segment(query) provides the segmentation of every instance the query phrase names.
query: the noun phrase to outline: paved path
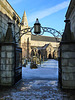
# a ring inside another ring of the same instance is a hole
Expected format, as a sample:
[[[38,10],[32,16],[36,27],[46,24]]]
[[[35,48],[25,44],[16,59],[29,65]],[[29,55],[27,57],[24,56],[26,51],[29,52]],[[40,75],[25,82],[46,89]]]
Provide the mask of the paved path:
[[[20,81],[15,85],[13,87],[7,88],[0,88],[0,100],[75,100],[75,90],[63,90],[59,87],[57,77],[55,80],[55,78],[52,80],[48,78],[48,80],[46,75],[47,73],[45,75],[45,78],[36,79],[33,77],[28,77],[28,79],[25,79],[24,76],[25,75],[23,72],[23,77],[21,81]],[[49,68],[47,65],[50,65],[50,63],[54,64],[53,65],[53,67],[55,63],[52,62],[57,62],[53,60],[48,60],[48,61],[42,64],[42,68],[44,66],[45,68],[45,66]],[[50,71],[49,69],[48,73]],[[43,72],[45,73],[45,71]],[[31,72],[32,74],[32,71]],[[34,74],[34,71],[33,72]]]

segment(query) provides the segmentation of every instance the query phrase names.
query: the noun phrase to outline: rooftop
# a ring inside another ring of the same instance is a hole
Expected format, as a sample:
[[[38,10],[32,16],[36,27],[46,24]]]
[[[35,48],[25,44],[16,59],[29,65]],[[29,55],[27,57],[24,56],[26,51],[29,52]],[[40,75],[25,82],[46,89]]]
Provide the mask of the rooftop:
[[[55,37],[45,36],[39,36],[31,35],[31,40],[38,41],[44,41],[48,42],[46,41],[51,42],[56,42],[56,41]]]

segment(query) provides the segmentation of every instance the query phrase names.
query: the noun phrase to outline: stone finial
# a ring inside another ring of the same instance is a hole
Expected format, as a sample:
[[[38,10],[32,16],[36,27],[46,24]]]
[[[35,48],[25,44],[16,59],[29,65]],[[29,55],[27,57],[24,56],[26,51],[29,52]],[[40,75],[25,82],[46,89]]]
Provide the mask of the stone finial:
[[[26,17],[26,13],[25,10],[22,18],[22,23],[21,21],[22,25],[27,26],[28,26],[27,15]]]
[[[5,38],[4,42],[6,42],[10,43],[15,42],[15,39],[13,38],[12,27],[11,28],[12,24],[11,22],[8,22],[8,27]]]
[[[62,37],[62,41],[66,42],[70,42],[74,41],[74,36],[72,32],[71,33],[70,24],[70,20],[65,20],[64,22],[66,23],[64,32]]]

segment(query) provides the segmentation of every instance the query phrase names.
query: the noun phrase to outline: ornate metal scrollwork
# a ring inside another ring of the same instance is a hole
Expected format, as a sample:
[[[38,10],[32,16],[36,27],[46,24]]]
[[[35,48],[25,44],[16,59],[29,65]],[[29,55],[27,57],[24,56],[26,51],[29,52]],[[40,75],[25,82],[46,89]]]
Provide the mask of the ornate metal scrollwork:
[[[56,41],[60,41],[62,39],[60,39],[62,36],[62,34],[58,31],[55,29],[47,27],[42,27],[41,25],[41,33],[39,35],[43,35],[46,31],[47,32],[51,34],[55,37]],[[18,38],[17,42],[20,40],[23,35],[29,32],[30,32],[34,35],[38,35],[37,34],[34,33],[34,26],[30,28],[26,28],[22,30],[19,31],[21,32],[16,33],[15,36],[16,37]],[[18,36],[18,34],[19,34],[19,35]]]

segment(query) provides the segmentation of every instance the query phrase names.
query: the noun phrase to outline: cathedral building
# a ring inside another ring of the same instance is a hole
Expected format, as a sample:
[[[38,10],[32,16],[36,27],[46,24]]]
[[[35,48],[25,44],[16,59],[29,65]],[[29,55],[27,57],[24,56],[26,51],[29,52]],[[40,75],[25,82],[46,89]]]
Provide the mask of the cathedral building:
[[[50,48],[52,50],[51,53],[51,54],[53,58],[53,53],[58,50],[59,43],[56,41],[55,37],[45,36],[41,36],[37,35],[39,36],[33,35],[30,33],[32,32],[29,32],[25,34],[21,37],[21,43],[22,53],[22,57],[25,58],[29,58],[27,59],[31,58],[31,54],[32,50],[34,50],[35,47],[36,49],[37,47],[38,51],[40,50],[38,49],[39,47],[41,52],[42,50],[42,48],[46,45],[48,45],[47,48],[49,46],[49,48],[49,49],[45,50],[49,53],[49,52]],[[27,28],[31,28],[28,26],[27,15],[26,17],[26,13],[25,10],[22,18],[22,22],[20,23],[22,23],[21,30]],[[47,58],[48,58],[50,54],[48,54],[47,53]],[[50,45],[51,45],[50,47],[49,44]],[[42,56],[44,56],[43,54]],[[44,53],[44,50],[43,51]],[[46,58],[46,55],[45,56]]]

